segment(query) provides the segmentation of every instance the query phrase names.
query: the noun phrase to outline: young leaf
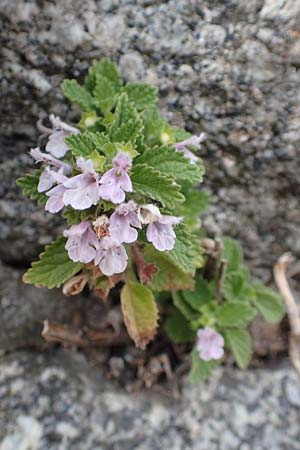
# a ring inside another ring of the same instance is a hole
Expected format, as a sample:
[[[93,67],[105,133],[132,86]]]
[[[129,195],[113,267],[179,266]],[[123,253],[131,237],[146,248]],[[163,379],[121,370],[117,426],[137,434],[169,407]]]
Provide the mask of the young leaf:
[[[129,282],[121,289],[121,303],[124,320],[128,332],[137,347],[144,349],[148,343],[153,339],[156,332],[158,317],[158,310],[152,293],[146,286],[136,283]]]
[[[166,146],[161,146],[159,147],[155,147],[145,150],[143,154],[137,158],[137,163],[142,164],[146,164],[158,170],[164,174],[174,177],[178,181],[188,181],[189,183],[200,182],[203,178],[203,167],[197,164],[191,164],[189,160],[184,155],[182,152],[177,152],[174,148]]]
[[[165,127],[166,127],[167,123],[166,119],[162,118],[159,114],[156,107],[148,107],[142,114],[142,118],[144,126],[145,141],[148,145],[152,146],[161,144],[161,136]]]
[[[176,238],[175,243],[173,250],[166,252],[166,254],[171,260],[176,265],[185,272],[193,274],[195,273],[195,249],[191,235],[183,224],[181,224],[175,227]]]
[[[180,191],[180,187],[175,183],[172,178],[163,175],[158,171],[151,168],[144,164],[135,164],[132,169],[131,179],[135,193],[143,195],[150,199],[160,202],[164,207],[173,208],[179,203],[184,202],[184,197]]]
[[[192,357],[192,365],[191,370],[189,376],[190,380],[192,383],[203,382],[210,377],[210,376],[219,364],[219,361],[215,360],[205,361],[201,360],[198,352],[196,348],[194,348],[191,355]]]
[[[182,295],[187,303],[194,309],[201,312],[203,305],[208,304],[214,299],[213,294],[210,287],[208,282],[200,276],[196,278],[195,289],[192,291],[182,291]]]
[[[93,92],[94,98],[94,104],[100,108],[104,115],[111,111],[111,109],[115,106],[116,100],[116,96],[117,92],[114,86],[107,78],[96,76],[96,83],[95,88]]]
[[[232,328],[227,328],[225,334],[226,342],[233,354],[237,364],[242,370],[247,367],[251,359],[252,354],[251,339],[248,331],[244,329]]]
[[[114,87],[115,89],[119,89],[122,85],[122,81],[118,72],[118,70],[115,64],[107,58],[104,58],[99,61],[94,61],[92,65],[89,69],[89,71],[84,83],[85,87],[92,93],[94,91],[96,83],[96,78],[104,78],[110,82]]]
[[[138,136],[142,133],[143,129],[143,125],[142,121],[134,107],[132,103],[130,103],[126,94],[122,94],[119,98],[117,104],[116,109],[113,120],[111,124],[109,132],[109,136],[112,142],[127,142],[132,141],[134,144],[137,140]]]
[[[227,272],[223,284],[223,291],[225,298],[229,301],[238,301],[242,300],[246,301],[248,300],[244,293],[246,287],[246,283],[248,278],[248,271],[246,268],[240,267],[240,271]]]
[[[80,86],[76,80],[69,80],[65,79],[61,86],[64,96],[68,98],[72,102],[78,104],[83,111],[93,111],[94,108],[93,103],[93,99],[91,95],[84,87]]]
[[[32,263],[32,267],[24,274],[23,279],[24,283],[33,284],[38,287],[44,286],[50,289],[61,286],[65,281],[80,271],[83,266],[83,263],[75,263],[69,259],[67,251],[65,249],[65,238],[59,237],[56,241],[45,247],[45,251],[40,255],[40,259],[37,261]]]
[[[87,132],[77,134],[77,135],[73,134],[66,138],[65,141],[67,144],[69,149],[76,158],[80,156],[86,157],[91,154],[94,150],[95,149],[95,145],[92,137],[93,133],[86,131]]]
[[[218,324],[222,327],[243,327],[247,326],[250,321],[254,319],[256,313],[255,309],[248,304],[243,302],[231,302],[229,303],[224,303],[219,306],[216,312],[216,317]]]
[[[285,313],[285,312],[282,300],[279,294],[276,293],[259,282],[255,282],[250,286],[253,286],[255,290],[255,294],[251,299],[253,303],[265,319],[267,321],[271,323],[277,323],[281,321]]]
[[[242,265],[243,259],[243,254],[240,246],[237,242],[232,239],[228,238],[224,238],[223,241],[223,247],[222,258],[226,259],[227,263],[227,272],[235,271],[239,271],[240,266]]]
[[[46,202],[48,198],[45,193],[39,193],[37,189],[38,188],[39,180],[42,170],[35,170],[32,174],[28,174],[25,176],[17,180],[16,183],[21,189],[23,194],[27,196],[32,200],[37,200],[39,205],[44,205]]]
[[[170,291],[172,292],[180,290],[184,290],[193,289],[194,283],[192,275],[187,273],[183,271],[176,265],[166,256],[164,252],[160,252],[155,249],[152,245],[146,245],[142,252],[146,262],[153,263],[160,270],[154,274],[151,284],[151,289],[158,292],[163,291]]]
[[[166,332],[169,338],[176,343],[183,343],[193,341],[195,337],[195,331],[191,329],[189,323],[183,315],[178,310],[173,313],[173,315],[166,320],[165,327]]]
[[[124,88],[124,90],[128,96],[129,101],[133,103],[137,111],[141,112],[147,108],[156,105],[157,101],[157,89],[147,84],[141,83],[128,83]]]

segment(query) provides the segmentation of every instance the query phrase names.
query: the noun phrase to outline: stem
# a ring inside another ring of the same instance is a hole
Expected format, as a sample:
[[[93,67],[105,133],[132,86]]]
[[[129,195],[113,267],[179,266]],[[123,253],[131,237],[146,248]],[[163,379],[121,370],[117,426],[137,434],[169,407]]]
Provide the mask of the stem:
[[[217,303],[220,304],[222,303],[222,291],[223,283],[226,271],[227,263],[227,261],[225,260],[221,260],[221,261],[218,273],[217,284],[216,288],[217,294]]]

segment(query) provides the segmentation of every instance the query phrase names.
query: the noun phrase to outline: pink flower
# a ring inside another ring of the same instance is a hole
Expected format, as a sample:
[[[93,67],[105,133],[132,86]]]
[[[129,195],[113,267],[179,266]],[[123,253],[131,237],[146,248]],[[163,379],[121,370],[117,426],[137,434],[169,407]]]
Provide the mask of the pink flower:
[[[46,194],[49,198],[46,203],[45,208],[45,210],[53,214],[54,214],[62,210],[65,205],[64,204],[63,197],[67,189],[68,188],[65,188],[63,184],[58,184],[60,185],[56,186],[47,192]]]
[[[97,204],[100,198],[99,189],[99,181],[98,176],[94,169],[93,162],[90,160],[85,161],[83,157],[79,157],[77,160],[77,166],[81,169],[83,173],[75,176],[66,180],[63,184],[66,189],[63,198],[64,205],[71,205],[74,209],[83,210]]]
[[[41,152],[40,148],[38,147],[30,150],[30,155],[35,159],[36,163],[41,162],[47,163],[51,166],[52,166],[58,170],[62,168],[65,175],[69,175],[70,174],[72,169],[71,168],[70,164],[66,163],[55,158],[51,155],[46,153]]]
[[[198,157],[186,147],[189,146],[196,146],[200,149],[200,143],[204,141],[206,137],[205,133],[202,133],[198,136],[194,135],[189,138],[182,141],[174,144],[176,151],[183,151],[184,155],[189,159],[190,159],[191,163],[195,163],[198,159]]]
[[[95,257],[96,253],[96,249],[98,248],[99,244],[98,238],[92,229],[90,224],[86,220],[77,225],[73,225],[69,230],[64,231],[64,236],[68,238],[65,247],[68,252],[69,257],[72,261],[77,262],[88,263],[92,261]]]
[[[99,267],[103,274],[107,276],[110,276],[114,274],[121,273],[126,269],[128,257],[125,249],[123,245],[117,242],[110,237],[105,237],[101,239],[99,247],[97,249],[95,260],[95,265],[99,265]]]
[[[61,183],[67,179],[67,178],[63,173],[63,169],[61,168],[57,173],[56,171],[52,170],[48,167],[46,167],[44,171],[41,174],[39,179],[38,188],[38,192],[43,192],[47,191],[52,188],[55,183]]]
[[[199,353],[201,359],[205,361],[213,360],[217,360],[221,358],[224,354],[224,340],[222,336],[217,332],[213,329],[209,327],[205,327],[204,329],[199,329],[197,333],[197,340],[196,347]]]
[[[176,235],[173,229],[173,226],[179,223],[183,219],[180,217],[161,215],[157,207],[153,205],[147,205],[140,207],[138,215],[141,219],[142,223],[149,224],[147,228],[146,235],[148,241],[152,243],[157,250],[161,251],[172,250],[175,244]]]
[[[76,128],[69,125],[65,123],[58,117],[51,114],[49,118],[52,123],[53,129],[48,129],[49,137],[48,142],[46,145],[46,151],[50,153],[55,157],[60,158],[64,156],[68,150],[68,146],[65,142],[65,138],[72,134],[78,134],[79,130]]]
[[[111,215],[110,220],[109,232],[112,238],[116,241],[120,243],[131,243],[137,240],[138,234],[137,230],[132,227],[141,228],[141,222],[137,215],[137,204],[132,200],[127,203],[124,203],[115,208],[115,212]]]
[[[104,173],[100,180],[100,196],[105,200],[110,201],[116,204],[122,203],[125,199],[125,192],[132,192],[132,184],[129,176],[127,172],[131,167],[131,157],[125,153],[119,152],[113,160],[113,168]]]

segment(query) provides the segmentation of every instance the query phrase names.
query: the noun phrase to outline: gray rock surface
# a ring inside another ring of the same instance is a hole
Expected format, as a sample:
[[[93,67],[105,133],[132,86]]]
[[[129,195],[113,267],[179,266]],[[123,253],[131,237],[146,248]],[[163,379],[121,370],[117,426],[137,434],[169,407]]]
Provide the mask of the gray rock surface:
[[[207,385],[191,386],[185,382],[181,399],[174,402],[149,392],[126,394],[104,381],[98,368],[93,369],[78,355],[60,353],[38,354],[26,352],[4,357],[0,361],[0,450],[159,450],[163,449],[178,450],[299,450],[300,393],[299,385],[291,368],[284,364],[280,367],[244,372],[227,368],[219,370]]]
[[[300,87],[299,57],[300,39],[299,28],[300,0],[207,1],[173,0],[166,1],[112,0],[101,1],[87,0],[44,1],[1,0],[1,36],[4,61],[1,71],[1,144],[0,256],[6,263],[24,265],[37,254],[41,246],[58,232],[58,221],[22,198],[14,184],[14,179],[30,167],[25,153],[37,140],[35,124],[39,116],[54,112],[71,121],[76,119],[77,113],[62,97],[59,86],[64,77],[83,77],[91,60],[107,55],[116,60],[126,80],[144,80],[159,86],[162,110],[174,124],[181,125],[194,132],[206,130],[208,138],[203,154],[207,168],[206,188],[212,193],[212,204],[203,221],[210,233],[228,233],[241,241],[257,274],[268,278],[271,265],[281,252],[288,250],[300,254],[300,221],[299,198],[300,188],[298,172],[300,133]]]

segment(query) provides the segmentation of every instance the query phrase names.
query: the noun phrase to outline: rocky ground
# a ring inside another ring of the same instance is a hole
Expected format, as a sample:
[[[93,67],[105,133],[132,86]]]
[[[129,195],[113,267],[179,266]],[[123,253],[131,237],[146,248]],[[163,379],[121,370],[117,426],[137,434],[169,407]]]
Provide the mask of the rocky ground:
[[[0,0],[1,103],[0,112],[0,273],[0,348],[9,351],[40,344],[39,335],[43,318],[67,321],[91,299],[80,298],[72,302],[57,292],[40,291],[20,284],[21,272],[60,229],[61,223],[21,196],[14,181],[32,166],[26,151],[37,142],[36,120],[52,111],[71,122],[77,120],[77,113],[62,97],[59,87],[64,77],[83,77],[92,59],[108,56],[117,62],[125,80],[144,80],[159,87],[161,111],[174,123],[197,133],[202,129],[209,135],[202,154],[207,170],[205,189],[212,194],[212,203],[202,222],[211,234],[227,234],[240,239],[253,273],[269,281],[273,263],[281,253],[289,250],[300,257],[299,158],[300,131],[300,0],[164,0],[86,0],[42,1]],[[129,396],[104,382],[96,369],[92,372],[86,362],[59,353],[39,354],[25,351],[4,356],[1,361],[0,450],[59,449],[190,449],[291,450],[299,448],[299,391],[291,370],[286,365],[241,373],[230,369],[220,372],[207,388],[192,388],[185,384],[182,400],[173,408],[151,395]]]

